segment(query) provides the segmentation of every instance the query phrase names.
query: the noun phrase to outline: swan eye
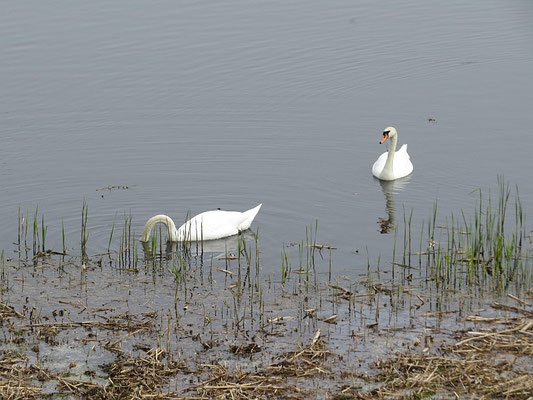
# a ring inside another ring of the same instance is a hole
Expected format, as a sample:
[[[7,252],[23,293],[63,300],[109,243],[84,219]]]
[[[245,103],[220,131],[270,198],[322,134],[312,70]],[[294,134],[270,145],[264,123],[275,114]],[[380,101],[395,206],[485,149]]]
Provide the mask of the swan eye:
[[[386,130],[388,131],[384,131],[383,134],[384,136],[388,136],[390,132],[390,130]]]

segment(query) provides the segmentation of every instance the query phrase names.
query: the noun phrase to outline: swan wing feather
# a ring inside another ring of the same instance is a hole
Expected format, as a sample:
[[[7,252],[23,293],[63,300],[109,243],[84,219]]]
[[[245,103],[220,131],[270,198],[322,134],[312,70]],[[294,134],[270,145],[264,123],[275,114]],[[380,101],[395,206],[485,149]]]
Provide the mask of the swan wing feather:
[[[187,240],[195,241],[198,240],[212,240],[237,234],[241,231],[249,228],[261,205],[245,212],[219,210],[207,211],[197,215],[186,222],[178,229],[178,240],[182,241]]]
[[[410,156],[407,152],[407,144],[405,144],[396,152],[393,164],[393,168],[394,174],[396,179],[409,175],[413,170],[413,166],[410,160]]]
[[[410,156],[407,152],[407,144],[403,144],[399,150],[395,152],[394,156],[393,165],[393,178],[391,179],[396,179],[404,177],[410,174],[413,170],[413,166],[410,160]],[[386,163],[388,155],[388,152],[385,152],[379,156],[379,157],[373,165],[372,170],[372,174],[379,179],[388,179],[382,177],[382,173]]]
[[[372,173],[375,177],[379,178],[381,173],[382,172],[386,162],[388,154],[388,152],[384,152],[384,153],[380,155],[373,165],[372,169]]]

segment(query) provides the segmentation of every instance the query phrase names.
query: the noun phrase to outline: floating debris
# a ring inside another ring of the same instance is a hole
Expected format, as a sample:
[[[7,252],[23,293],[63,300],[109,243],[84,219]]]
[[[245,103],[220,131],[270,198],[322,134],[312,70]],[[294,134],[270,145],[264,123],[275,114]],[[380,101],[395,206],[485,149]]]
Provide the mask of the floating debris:
[[[101,191],[108,190],[108,191],[121,189],[122,190],[126,190],[133,186],[129,185],[108,185],[108,186],[97,188],[96,191]]]

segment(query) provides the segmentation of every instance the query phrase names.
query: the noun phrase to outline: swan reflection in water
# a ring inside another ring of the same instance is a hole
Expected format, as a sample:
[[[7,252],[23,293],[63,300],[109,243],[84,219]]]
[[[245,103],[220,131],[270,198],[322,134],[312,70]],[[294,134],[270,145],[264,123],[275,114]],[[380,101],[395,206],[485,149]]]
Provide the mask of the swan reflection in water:
[[[177,251],[184,251],[188,256],[195,257],[201,257],[207,254],[214,254],[214,258],[218,259],[238,257],[236,253],[241,242],[241,249],[243,241],[246,243],[255,239],[255,234],[250,228],[235,235],[219,239],[199,241],[175,242],[166,241],[165,252],[162,256],[169,260]],[[146,260],[152,260],[158,249],[152,249],[152,242],[141,242]]]
[[[387,181],[382,180],[378,180],[380,184],[386,200],[386,204],[387,218],[379,218],[378,222],[380,229],[380,233],[385,234],[393,231],[395,224],[395,213],[394,194],[401,191],[405,189],[411,178],[411,176],[407,176],[399,179]]]

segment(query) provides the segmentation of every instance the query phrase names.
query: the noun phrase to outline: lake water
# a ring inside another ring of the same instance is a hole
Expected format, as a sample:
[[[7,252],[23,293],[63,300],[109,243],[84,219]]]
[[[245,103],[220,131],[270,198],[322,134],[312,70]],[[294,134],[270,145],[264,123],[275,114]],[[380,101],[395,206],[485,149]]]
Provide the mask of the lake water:
[[[529,1],[344,1],[280,1],[256,2],[233,0],[222,2],[190,1],[95,1],[82,3],[29,1],[4,3],[0,17],[0,189],[0,249],[11,250],[16,239],[18,208],[32,216],[37,205],[48,226],[47,247],[60,249],[62,219],[65,225],[68,246],[78,250],[82,202],[86,199],[89,209],[89,249],[94,253],[106,249],[113,221],[121,225],[124,213],[131,215],[138,236],[147,218],[162,212],[181,222],[187,214],[218,208],[242,211],[263,202],[263,207],[251,228],[258,230],[264,270],[278,271],[282,246],[305,239],[305,230],[318,220],[318,242],[339,248],[332,254],[335,268],[357,272],[366,268],[366,247],[372,257],[390,254],[394,235],[379,233],[378,218],[387,218],[393,204],[397,221],[413,209],[415,226],[428,217],[437,198],[442,216],[473,209],[477,194],[469,194],[478,187],[495,192],[497,174],[519,187],[526,214],[533,215],[533,188],[531,174],[531,144],[533,121],[533,3]],[[373,162],[386,149],[378,144],[383,128],[391,124],[399,130],[399,144],[408,143],[415,170],[411,177],[393,190],[383,188],[370,172]],[[110,185],[125,186],[129,189],[97,190]]]

